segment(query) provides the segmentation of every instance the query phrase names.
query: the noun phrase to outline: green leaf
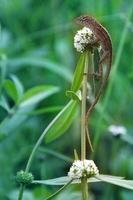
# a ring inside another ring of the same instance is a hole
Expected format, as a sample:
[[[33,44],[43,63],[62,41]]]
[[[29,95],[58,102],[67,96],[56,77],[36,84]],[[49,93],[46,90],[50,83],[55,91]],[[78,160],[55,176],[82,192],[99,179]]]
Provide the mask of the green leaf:
[[[56,179],[43,180],[39,181],[41,180],[35,180],[31,183],[39,184],[50,185],[64,185],[68,183],[70,180],[71,182],[71,178],[67,176],[63,176],[65,177],[54,178]],[[96,179],[98,178],[92,177],[88,179],[87,182],[100,182],[100,180]],[[81,182],[81,180],[80,179],[76,179],[74,180],[73,180],[71,184],[80,184]]]
[[[59,90],[57,87],[51,86],[44,86],[40,88],[39,87],[35,94],[34,89],[33,90],[34,95],[30,97],[29,96],[31,95],[27,94],[24,101],[24,102],[21,103],[20,106],[18,106],[17,110],[12,110],[12,114],[5,118],[0,124],[0,132],[5,133],[7,136],[9,133],[13,133],[15,129],[21,125],[28,117],[28,113],[32,112],[35,108],[37,103],[39,103],[41,100],[46,98],[53,94]],[[42,90],[44,92],[41,92],[41,88]],[[36,91],[36,86],[35,89]],[[38,94],[37,92],[38,90]],[[31,92],[32,94],[32,91]]]
[[[108,175],[102,174],[97,175],[96,177],[105,178],[109,178],[112,179],[110,178],[115,179],[124,179],[124,177],[118,176]]]
[[[63,109],[53,120],[45,130],[44,129],[43,136],[44,134],[46,135],[45,138],[46,143],[50,142],[56,139],[60,136],[68,129],[71,124],[76,112],[77,108],[77,102],[72,100],[63,108]]]
[[[4,84],[5,89],[7,93],[12,99],[17,105],[21,99],[23,95],[23,87],[19,80],[18,79],[15,75],[11,75],[11,79],[13,80],[6,80]]]
[[[32,115],[30,116],[35,115],[40,115],[46,113],[51,113],[58,112],[64,107],[62,106],[51,106],[49,107],[41,108],[31,112],[28,112],[27,115]]]
[[[10,98],[11,96],[11,98],[16,104],[18,101],[18,94],[15,84],[10,80],[6,80],[4,84],[4,87],[6,91],[9,96]]]
[[[23,124],[27,118],[27,114],[26,113],[31,111],[33,110],[35,106],[27,106],[29,107],[19,108],[17,109],[19,110],[13,111],[15,112],[5,118],[0,124],[0,134],[1,132],[4,133],[6,135],[10,134],[9,133],[13,134],[15,130]]]
[[[83,77],[83,73],[85,64],[85,58],[86,54],[85,53],[81,54],[81,55],[79,59],[78,63],[75,70],[73,79],[71,89],[73,92],[77,92],[80,88],[82,81]]]
[[[31,183],[39,184],[50,185],[64,185],[70,181],[71,179],[67,176],[63,176],[65,177],[53,178],[55,179],[41,180],[35,180]]]
[[[79,157],[76,149],[74,149],[74,157],[75,159],[73,160],[79,160]]]
[[[17,91],[18,101],[21,100],[22,96],[23,96],[24,90],[23,86],[19,80],[15,75],[11,75],[11,79],[12,79],[15,85]]]
[[[124,188],[133,190],[133,180],[125,180],[121,177],[110,176],[106,175],[99,175],[94,177],[98,178],[100,180],[105,181],[103,182],[110,183],[121,187],[125,187]]]
[[[45,98],[59,91],[59,88],[54,86],[48,86],[43,85],[34,87],[33,88],[28,90],[24,95],[20,105],[21,107],[25,106],[32,105],[36,104],[43,100]]]
[[[43,154],[48,154],[53,156],[61,160],[72,163],[73,160],[69,157],[58,152],[54,150],[46,148],[47,147],[39,147],[39,150],[37,150]]]
[[[16,69],[20,69],[20,67],[22,67],[26,65],[34,67],[39,67],[47,69],[52,72],[56,74],[57,74],[62,77],[68,81],[70,81],[72,76],[72,75],[69,69],[57,63],[53,62],[50,60],[44,58],[28,57],[19,57],[21,58],[9,59],[8,60],[8,64],[11,68]]]
[[[0,99],[0,106],[8,112],[10,111],[10,107],[7,100],[4,96],[1,96]]]
[[[81,102],[81,91],[80,90],[76,93],[72,91],[66,91],[66,96],[70,97],[71,99],[76,100],[79,102]]]

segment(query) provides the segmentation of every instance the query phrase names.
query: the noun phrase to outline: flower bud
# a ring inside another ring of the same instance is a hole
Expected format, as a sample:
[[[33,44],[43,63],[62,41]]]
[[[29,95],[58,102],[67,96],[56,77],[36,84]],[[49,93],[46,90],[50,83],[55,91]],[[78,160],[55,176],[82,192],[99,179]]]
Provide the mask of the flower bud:
[[[17,182],[21,184],[29,184],[33,181],[34,177],[33,177],[32,173],[25,172],[22,170],[18,172],[17,171],[16,180]]]

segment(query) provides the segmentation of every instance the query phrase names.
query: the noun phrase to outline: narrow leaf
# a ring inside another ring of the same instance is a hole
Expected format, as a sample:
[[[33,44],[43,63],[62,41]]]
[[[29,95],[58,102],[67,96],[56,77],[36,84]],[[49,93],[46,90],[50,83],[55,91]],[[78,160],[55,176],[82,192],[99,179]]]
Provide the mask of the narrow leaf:
[[[16,103],[17,103],[18,99],[18,95],[16,87],[14,83],[10,80],[6,80],[4,84],[4,87],[9,97]]]
[[[39,153],[40,151],[43,155],[44,153],[47,154],[52,155],[53,156],[64,161],[72,163],[73,160],[69,157],[58,152],[54,150],[46,148],[47,147],[39,147]]]
[[[79,157],[76,149],[74,149],[74,158],[75,160],[79,160]]]
[[[18,101],[21,100],[22,96],[23,96],[24,90],[23,86],[19,80],[15,75],[11,75],[11,79],[12,79],[15,85],[17,93],[18,99]]]
[[[54,178],[56,179],[43,180],[39,181],[41,180],[35,180],[31,183],[39,184],[50,185],[64,185],[68,183],[70,180],[71,182],[71,178],[67,176],[63,176],[65,177]],[[92,177],[90,178],[88,178],[87,182],[100,182],[101,180],[96,179],[98,178]],[[81,180],[80,179],[76,179],[74,180],[73,180],[71,184],[80,184],[81,182]]]
[[[26,113],[29,112],[34,109],[35,106],[27,106],[29,107],[22,108],[18,108],[18,110],[17,110],[13,113],[4,119],[0,124],[0,132],[4,133],[6,135],[10,134],[9,133],[13,134],[15,130],[23,124],[27,118],[27,117]]]
[[[26,114],[28,115],[32,115],[30,116],[35,115],[40,115],[46,113],[52,113],[60,111],[63,107],[64,106],[51,106],[49,107],[41,108],[28,113]]]
[[[82,82],[83,76],[84,67],[85,63],[85,58],[86,54],[85,53],[81,54],[81,55],[79,59],[78,63],[75,70],[73,79],[71,89],[73,92],[77,92],[80,88]]]
[[[11,68],[16,70],[21,69],[19,68],[25,66],[29,65],[27,66],[38,67],[36,68],[40,67],[46,69],[47,69],[52,72],[59,75],[61,77],[67,80],[68,81],[70,81],[72,76],[71,71],[67,68],[66,68],[58,63],[53,62],[50,60],[43,58],[39,58],[39,59],[35,57],[20,57],[18,58],[12,59],[8,59],[8,64]]]
[[[65,177],[53,178],[55,179],[41,180],[35,180],[31,183],[39,184],[50,185],[64,185],[70,181],[71,179],[67,176],[63,176]]]
[[[43,94],[40,93],[40,96],[36,96],[39,94],[37,93],[30,98],[27,97],[27,101],[22,102],[18,108],[11,116],[9,116],[3,120],[0,124],[0,132],[5,133],[7,136],[10,133],[14,133],[14,130],[22,124],[28,117],[27,113],[29,113],[33,111],[35,109],[36,105],[35,103],[40,103],[38,102],[42,100],[42,98],[44,99],[48,97],[53,94],[59,90],[57,87],[52,86],[44,88],[46,87],[42,88],[46,90],[42,92]],[[32,102],[33,100],[34,104]],[[36,99],[33,98],[35,97]]]
[[[4,96],[1,96],[0,99],[0,106],[8,112],[10,111],[10,107],[7,100]]]
[[[43,136],[45,132],[45,136],[46,134],[45,139],[46,143],[50,142],[54,140],[63,134],[69,127],[70,126],[75,115],[75,113],[77,109],[77,102],[72,100],[64,107],[64,108],[53,120],[45,130],[43,133]]]
[[[125,180],[120,177],[119,179],[119,177],[111,176],[105,175],[107,176],[101,175],[95,177],[98,178],[98,179],[103,181],[109,183],[122,187],[124,187],[124,188],[133,190],[133,180]]]
[[[11,75],[11,79],[13,80],[6,80],[4,84],[5,89],[7,93],[13,100],[16,104],[19,103],[19,102],[21,99],[23,95],[23,87],[19,80],[18,79],[15,75]]]
[[[124,179],[124,177],[118,176],[108,175],[102,174],[97,175],[96,177],[105,178],[109,178],[112,179],[110,178],[115,179]]]
[[[54,86],[48,86],[43,85],[34,87],[33,88],[28,90],[24,95],[20,105],[21,107],[30,105],[34,105],[34,104],[38,103],[45,98],[59,91],[59,88]]]

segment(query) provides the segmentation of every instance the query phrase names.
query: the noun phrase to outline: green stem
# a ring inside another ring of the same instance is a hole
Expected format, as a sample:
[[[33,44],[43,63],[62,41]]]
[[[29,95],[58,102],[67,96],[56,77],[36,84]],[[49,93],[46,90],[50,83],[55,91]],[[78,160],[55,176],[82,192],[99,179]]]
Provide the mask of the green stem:
[[[81,160],[87,159],[86,158],[86,106],[87,90],[87,82],[88,66],[88,53],[86,53],[85,61],[84,74],[83,78],[82,93],[82,98],[81,113]]]
[[[24,188],[25,186],[21,184],[19,193],[18,200],[22,200]]]
[[[71,180],[66,184],[53,194],[44,200],[48,200],[52,199],[54,199],[52,198],[56,196],[69,186],[73,180]]]
[[[46,128],[39,138],[32,151],[28,160],[25,170],[25,172],[29,172],[29,170],[31,166],[33,159],[37,150],[39,146],[42,142],[44,138],[45,135],[50,128],[54,124],[57,119],[57,117],[55,117],[52,121]],[[21,198],[19,199],[18,197],[18,200],[22,200],[23,194],[23,189],[22,191]],[[67,108],[72,102],[71,100],[69,104],[66,104],[68,105],[64,108]],[[21,191],[21,187],[20,189],[19,196],[20,196]]]
[[[85,200],[89,200],[88,191],[88,185],[86,177],[85,179],[84,177],[81,181],[82,195],[82,199]]]
[[[91,60],[91,53],[86,52],[85,62],[84,73],[83,79],[82,92],[82,97],[81,114],[81,160],[84,161],[82,160],[86,159],[86,107],[87,91],[87,80],[88,70],[89,62],[87,62]],[[88,200],[88,187],[87,178],[82,178],[81,181],[82,196],[82,200]]]

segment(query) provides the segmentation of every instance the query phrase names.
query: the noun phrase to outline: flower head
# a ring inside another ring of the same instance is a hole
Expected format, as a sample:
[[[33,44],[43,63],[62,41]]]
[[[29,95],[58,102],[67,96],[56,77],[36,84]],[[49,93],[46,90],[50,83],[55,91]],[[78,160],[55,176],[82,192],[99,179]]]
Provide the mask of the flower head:
[[[18,171],[16,177],[16,181],[21,184],[29,184],[33,181],[34,177],[33,177],[32,173],[26,172],[22,170],[20,171]]]
[[[116,125],[111,125],[108,127],[108,131],[111,133],[113,134],[111,135],[117,136],[121,135],[125,135],[127,133],[127,129],[123,126],[119,125],[120,126]]]
[[[84,161],[79,160],[75,160],[70,169],[68,173],[68,176],[73,179],[79,179],[83,177],[89,177],[99,174],[99,171],[93,160],[82,160]]]
[[[93,33],[90,28],[84,27],[84,28],[78,31],[77,32],[75,36],[74,37],[74,46],[77,50],[79,52],[83,53],[88,45],[94,43],[95,40],[96,42],[96,39]]]

